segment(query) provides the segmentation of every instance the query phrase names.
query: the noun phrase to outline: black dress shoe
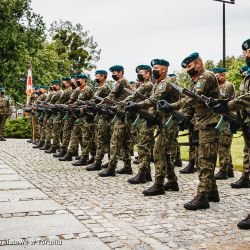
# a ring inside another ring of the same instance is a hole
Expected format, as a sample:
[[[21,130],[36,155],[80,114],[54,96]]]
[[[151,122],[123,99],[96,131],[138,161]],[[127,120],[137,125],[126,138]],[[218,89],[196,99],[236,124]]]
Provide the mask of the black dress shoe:
[[[154,183],[152,187],[151,185],[151,187],[147,189],[142,192],[145,196],[154,196],[161,195],[165,194],[164,186],[162,184],[158,184]]]
[[[208,197],[205,197],[195,196],[193,200],[189,202],[184,204],[184,208],[188,210],[193,210],[208,209],[210,206],[209,202],[207,198]]]
[[[112,177],[116,175],[115,171],[116,170],[112,168],[109,168],[105,169],[97,174],[101,177],[107,177],[112,176]]]
[[[177,183],[177,181],[173,182],[169,182],[168,180],[168,182],[164,184],[164,187],[165,191],[179,191],[178,181]]]

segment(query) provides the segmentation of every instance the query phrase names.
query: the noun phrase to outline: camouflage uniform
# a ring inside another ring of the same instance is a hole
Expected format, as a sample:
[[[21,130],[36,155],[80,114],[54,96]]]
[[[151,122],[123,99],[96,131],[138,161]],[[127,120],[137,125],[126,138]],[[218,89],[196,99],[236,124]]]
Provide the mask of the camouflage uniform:
[[[232,158],[231,153],[231,147],[233,135],[229,130],[229,124],[226,124],[226,125],[221,133],[219,137],[219,144],[218,149],[219,161],[220,169],[221,171],[226,173],[231,172],[233,172]],[[219,85],[221,94],[221,98],[224,99],[229,98],[227,97],[233,98],[235,93],[234,86],[229,82],[227,81],[223,84]]]
[[[175,174],[174,169],[173,163],[170,156],[171,151],[171,147],[177,131],[177,127],[174,126],[170,129],[162,128],[159,134],[156,139],[154,147],[155,174],[155,183],[160,185],[164,183],[164,178],[167,177],[169,183],[173,183],[177,181],[177,178]],[[166,77],[158,83],[155,83],[152,90],[151,97],[159,100],[166,100],[171,103],[178,100],[178,96],[169,84],[170,82],[169,77]],[[148,108],[152,106],[152,102],[150,100],[146,100],[138,103],[141,108]],[[159,112],[159,116],[162,118],[163,124],[170,117],[169,114]]]
[[[121,152],[122,149],[123,151],[123,158],[124,166],[127,167],[131,166],[131,157],[129,141],[130,139],[130,124],[125,122],[125,119],[120,119],[113,125],[112,129],[111,134],[112,132],[110,143],[110,160],[108,168],[111,169],[115,169],[118,161],[118,157]],[[113,89],[108,97],[109,98],[117,102],[123,101],[128,95],[128,93],[123,89],[126,88],[131,89],[131,87],[128,81],[124,78],[123,78],[116,82],[116,85],[114,89]]]
[[[74,125],[71,133],[70,142],[68,148],[68,153],[73,154],[77,151],[79,143],[79,141],[82,145],[83,141],[83,131],[84,117],[79,117],[74,123]],[[93,96],[94,93],[93,92],[91,88],[87,85],[86,85],[81,89],[80,87],[80,92],[78,96],[78,99],[84,101],[90,100]],[[86,142],[84,146],[86,148],[83,150],[87,150],[89,146],[89,142]],[[88,123],[86,122],[87,125],[86,126],[87,128]]]
[[[108,153],[109,153],[110,135],[110,118],[105,116],[106,115],[100,115],[97,122],[96,126],[95,135],[95,143],[96,147],[95,164],[101,164],[103,158],[105,154],[105,150],[108,149]],[[107,96],[108,96],[111,91],[110,87],[105,83],[104,82],[103,86],[100,86],[95,94],[95,96],[99,96],[103,98]]]
[[[52,141],[52,145],[59,147],[60,145],[60,139],[63,126],[63,122],[60,111],[53,120]],[[68,87],[70,88],[65,89],[56,103],[57,104],[62,104],[66,103],[69,99],[71,95],[72,91],[72,87]]]
[[[0,94],[0,138],[4,138],[4,135],[5,123],[9,113],[10,107],[8,98],[5,96],[1,96]]]
[[[62,141],[61,148],[66,151],[68,147],[70,142],[71,134],[74,124],[75,119],[67,114],[63,117],[64,122],[63,129]],[[81,92],[80,87],[77,87],[77,88],[73,90],[68,101],[64,103],[67,104],[67,105],[75,103],[76,99],[77,100],[80,93]],[[78,147],[79,146],[77,146],[76,151]]]
[[[214,177],[214,172],[216,164],[218,148],[218,135],[215,127],[219,119],[218,115],[214,114],[210,109],[206,107],[204,103],[188,97],[182,99],[173,105],[173,108],[188,107],[195,112],[195,129],[199,130],[198,162],[199,170],[198,169],[199,183],[197,193],[198,197],[207,197],[210,191],[217,191],[216,181]],[[193,84],[191,88],[194,92],[203,94],[203,95],[217,99],[218,99],[219,95],[219,88],[217,80],[215,76],[210,71],[204,71],[198,74],[197,80],[193,81]]]

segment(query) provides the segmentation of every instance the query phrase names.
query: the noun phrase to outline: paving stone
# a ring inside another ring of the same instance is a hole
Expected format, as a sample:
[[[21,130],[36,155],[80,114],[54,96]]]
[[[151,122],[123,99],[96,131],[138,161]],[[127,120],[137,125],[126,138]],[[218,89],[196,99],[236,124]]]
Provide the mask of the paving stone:
[[[78,233],[84,233],[88,231],[84,226],[71,215],[67,214],[68,215],[47,215],[37,216],[31,217],[33,216],[6,218],[0,218],[0,240],[7,239],[11,239],[22,238],[43,236],[56,235]]]
[[[10,168],[3,168],[1,169],[0,170],[0,175],[10,175],[11,174],[16,175],[17,173],[17,172]]]
[[[11,181],[19,181],[24,179],[19,175],[15,174],[0,174],[0,182]]]
[[[54,201],[52,200],[37,200],[33,201],[22,201],[12,202],[14,201],[2,203],[0,207],[0,214],[7,213],[27,212],[39,211],[56,210],[62,209],[63,207]]]
[[[30,189],[35,187],[30,183],[27,181],[9,181],[7,182],[0,182],[0,190],[9,190],[26,189]]]

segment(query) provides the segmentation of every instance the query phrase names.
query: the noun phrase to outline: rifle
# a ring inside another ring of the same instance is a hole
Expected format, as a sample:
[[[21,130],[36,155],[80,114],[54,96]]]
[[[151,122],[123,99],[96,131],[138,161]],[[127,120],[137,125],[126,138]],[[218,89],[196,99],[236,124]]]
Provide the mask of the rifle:
[[[195,99],[200,101],[203,103],[212,111],[212,109],[211,107],[218,103],[220,100],[210,97],[208,97],[204,95],[200,95],[196,94],[190,90],[186,88],[183,88],[173,83],[170,83],[170,84],[173,88],[175,90],[179,93],[183,94],[193,99]],[[218,132],[221,132],[223,129],[225,125],[225,121],[228,121],[230,125],[230,130],[232,133],[236,133],[239,128],[242,127],[243,128],[242,120],[241,122],[238,118],[238,117],[233,114],[229,112],[224,112],[226,113],[222,113],[220,119],[215,128]],[[227,102],[228,100],[226,98],[225,100],[221,100],[222,101],[223,101]]]

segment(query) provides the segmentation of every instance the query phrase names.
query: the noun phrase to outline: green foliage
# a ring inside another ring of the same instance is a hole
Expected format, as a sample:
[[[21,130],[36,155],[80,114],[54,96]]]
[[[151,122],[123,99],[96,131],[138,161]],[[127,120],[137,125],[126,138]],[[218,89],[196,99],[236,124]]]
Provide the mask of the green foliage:
[[[30,119],[27,117],[21,117],[23,118],[13,119],[8,119],[6,123],[5,132],[5,136],[8,138],[31,138],[32,134],[31,132],[31,128]]]
[[[59,22],[54,21],[51,25],[50,32],[52,39],[58,43],[57,51],[59,55],[67,53],[68,54],[68,58],[71,64],[71,73],[80,73],[84,70],[90,70],[96,67],[94,63],[100,59],[100,54],[101,50],[96,48],[99,46],[94,41],[92,36],[89,36],[89,32],[83,30],[83,26],[81,24],[77,24],[73,26],[72,22],[59,20]]]
[[[176,72],[178,85],[183,86],[181,87],[186,87],[188,88],[191,84],[192,82],[190,76],[184,71],[180,71],[182,72]]]

